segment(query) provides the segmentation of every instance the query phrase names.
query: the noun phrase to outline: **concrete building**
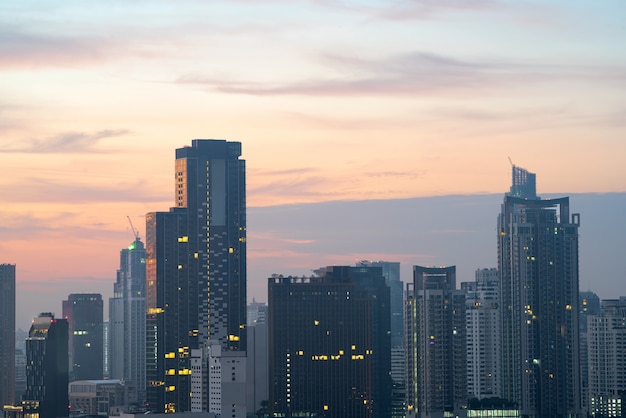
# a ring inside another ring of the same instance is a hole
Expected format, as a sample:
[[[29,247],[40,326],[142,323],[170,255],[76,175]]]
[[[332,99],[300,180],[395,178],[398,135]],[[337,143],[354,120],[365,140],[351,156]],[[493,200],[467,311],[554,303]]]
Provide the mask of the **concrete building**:
[[[360,267],[332,266],[321,270],[319,276],[304,278],[276,276],[269,279],[268,301],[269,341],[269,407],[274,416],[320,416],[389,418],[391,411],[391,365],[389,289],[385,284],[381,267]]]
[[[219,417],[246,418],[247,414],[246,395],[246,376],[247,372],[246,359],[246,353],[241,351],[224,351],[219,343],[208,346],[208,411],[214,413]]]
[[[588,350],[588,368],[589,414],[594,417],[621,417],[626,416],[626,404],[624,404],[626,391],[626,296],[619,299],[601,300],[601,314],[588,316],[587,330],[588,334],[587,346]]]
[[[13,405],[15,398],[15,336],[15,323],[16,273],[15,265],[9,264],[0,264],[0,371],[0,406],[7,405]]]
[[[247,328],[248,335],[247,338],[247,388],[246,392],[248,413],[249,416],[254,416],[254,413],[262,408],[267,403],[269,398],[268,349],[268,323],[259,319],[255,323]]]
[[[52,418],[67,417],[69,413],[68,385],[69,381],[68,328],[68,321],[64,319],[56,319],[52,313],[43,313],[33,320],[26,343],[27,364],[26,369],[27,386],[22,403],[23,413],[28,414],[38,414],[37,418]]]
[[[511,192],[505,196],[498,222],[498,265],[501,286],[502,364],[502,397],[519,405],[521,415],[527,417],[577,417],[581,412],[578,304],[579,300],[578,240],[579,214],[570,214],[569,198],[541,199],[535,193],[535,175],[513,165]]]
[[[581,384],[581,397],[583,414],[590,414],[590,408],[589,401],[590,397],[589,392],[588,341],[588,318],[591,316],[600,315],[601,311],[601,304],[598,295],[590,291],[579,292],[579,324],[580,334],[579,338],[580,342],[580,362]]]
[[[107,355],[110,370],[109,375],[111,379],[120,379],[126,382],[132,382],[137,389],[137,403],[142,406],[145,402],[146,380],[146,301],[145,297],[146,281],[146,265],[145,261],[146,253],[144,245],[137,235],[135,239],[127,248],[120,250],[120,266],[117,272],[117,279],[114,285],[114,297],[109,299],[109,307],[108,350]]]
[[[475,281],[461,283],[461,289],[465,292],[466,298],[467,383],[468,397],[477,399],[501,397],[500,367],[501,355],[501,336],[499,296],[499,274],[496,268],[478,269],[475,273]]]
[[[103,379],[104,350],[103,333],[103,302],[101,294],[70,294],[67,301],[63,301],[63,317],[68,321],[69,331],[69,347],[70,381],[78,380],[97,379]]]
[[[433,267],[413,266],[413,283],[407,284],[407,417],[430,417],[436,418],[461,414],[467,403],[465,323],[465,293],[456,289],[456,266],[444,267]]]
[[[72,414],[98,415],[105,416],[119,415],[128,410],[129,406],[127,402],[129,396],[128,392],[129,388],[122,381],[115,379],[109,380],[97,380],[75,381],[70,383],[68,392],[70,405]],[[131,394],[130,398],[137,396]],[[130,388],[130,390],[135,390],[135,388]]]

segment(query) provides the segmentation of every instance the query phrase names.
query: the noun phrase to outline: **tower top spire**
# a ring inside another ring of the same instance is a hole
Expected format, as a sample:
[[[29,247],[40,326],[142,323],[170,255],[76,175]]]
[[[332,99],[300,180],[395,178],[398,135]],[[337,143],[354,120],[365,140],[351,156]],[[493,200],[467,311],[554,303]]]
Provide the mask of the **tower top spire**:
[[[536,174],[532,173],[525,169],[517,166],[511,162],[512,166],[512,183],[510,191],[507,195],[517,197],[529,199],[537,199],[536,188]]]

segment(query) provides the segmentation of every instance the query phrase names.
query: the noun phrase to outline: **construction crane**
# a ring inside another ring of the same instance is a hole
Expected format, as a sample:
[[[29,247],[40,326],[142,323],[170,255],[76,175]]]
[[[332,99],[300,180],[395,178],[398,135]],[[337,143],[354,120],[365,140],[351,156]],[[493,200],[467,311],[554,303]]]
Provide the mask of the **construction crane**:
[[[134,235],[136,240],[139,239],[139,231],[134,228],[131,218],[127,215],[127,218],[129,222],[131,229]]]

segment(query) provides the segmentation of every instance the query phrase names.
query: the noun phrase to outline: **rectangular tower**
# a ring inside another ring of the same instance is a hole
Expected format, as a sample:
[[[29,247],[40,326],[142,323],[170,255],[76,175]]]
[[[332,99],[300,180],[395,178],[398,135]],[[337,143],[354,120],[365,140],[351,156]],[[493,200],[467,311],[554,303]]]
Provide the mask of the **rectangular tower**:
[[[191,146],[177,149],[176,154],[175,175],[176,209],[185,208],[188,213],[189,249],[198,255],[200,261],[198,291],[196,302],[199,306],[197,327],[201,341],[218,342],[224,350],[246,350],[246,226],[245,161],[241,159],[241,143],[222,140],[203,140],[195,139]]]
[[[26,365],[27,388],[22,401],[25,414],[38,413],[40,418],[56,418],[69,416],[68,377],[68,321],[64,319],[56,319],[52,313],[43,313],[33,320],[26,343],[27,367]]]
[[[579,214],[570,215],[568,197],[544,200],[535,196],[533,175],[528,174],[521,179],[530,179],[530,188],[525,188],[514,182],[510,193],[505,196],[498,222],[498,257],[501,293],[502,347],[502,397],[518,404],[522,415],[530,417],[571,417],[580,415],[580,380],[578,304],[578,238]],[[522,170],[514,166],[514,179],[517,171]]]
[[[117,280],[114,286],[114,297],[109,300],[109,338],[110,379],[122,379],[133,384],[137,388],[138,402],[141,406],[145,401],[146,375],[146,306],[145,295],[146,279],[145,248],[138,236],[128,247],[121,250],[120,255],[120,267],[117,273]]]
[[[622,405],[626,396],[626,296],[619,299],[602,300],[602,313],[588,317],[588,350],[589,408],[590,416],[597,417],[622,417],[626,411],[626,405]]]
[[[0,264],[0,372],[0,408],[4,405],[13,405],[15,393],[15,310],[16,286],[15,265],[9,264]]]
[[[70,381],[81,380],[99,380],[103,378],[103,355],[104,351],[103,336],[103,302],[101,294],[70,294],[67,301],[63,301],[63,317],[68,320],[69,332]]]
[[[413,266],[413,283],[407,284],[407,400],[408,416],[429,417],[453,416],[460,413],[467,400],[466,379],[465,310],[465,296],[463,292],[456,290],[456,266],[442,267],[431,267]]]
[[[175,206],[168,212],[149,213],[146,217],[146,303],[148,315],[146,323],[148,347],[147,354],[147,401],[151,410],[162,412],[182,412],[191,410],[191,350],[201,349],[204,345],[217,343],[226,351],[246,351],[246,242],[245,191],[245,161],[240,159],[241,143],[222,140],[198,140],[192,140],[192,145],[176,150],[175,173]]]
[[[461,289],[466,293],[467,365],[467,378],[469,398],[481,399],[500,398],[500,370],[501,348],[500,338],[499,279],[498,270],[494,268],[486,269],[476,269],[474,282],[461,282]]]
[[[354,267],[334,266],[323,269],[318,277],[302,278],[277,276],[269,279],[268,323],[269,327],[269,407],[273,417],[320,416],[355,418],[377,417],[388,418],[391,412],[390,320],[389,293],[380,267]]]

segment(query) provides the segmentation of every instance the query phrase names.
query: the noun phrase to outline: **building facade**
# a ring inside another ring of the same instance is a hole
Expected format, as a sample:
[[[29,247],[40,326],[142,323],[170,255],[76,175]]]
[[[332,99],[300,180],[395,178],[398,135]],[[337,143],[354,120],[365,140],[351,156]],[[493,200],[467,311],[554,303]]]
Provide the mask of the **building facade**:
[[[523,417],[573,417],[581,414],[578,303],[578,240],[579,214],[570,215],[569,198],[541,199],[536,196],[534,174],[514,166],[512,191],[505,196],[498,222],[498,264],[501,292],[502,358],[502,397],[519,405]]]
[[[7,405],[13,405],[15,397],[15,361],[16,357],[15,350],[15,324],[16,272],[15,265],[9,264],[0,264],[0,371],[0,406]]]
[[[601,314],[588,316],[587,330],[588,334],[587,346],[588,350],[588,402],[590,415],[594,417],[622,417],[626,415],[626,405],[624,405],[626,390],[626,296],[619,299],[601,300]]]
[[[221,140],[193,140],[191,146],[177,149],[175,165],[175,206],[168,212],[149,213],[146,217],[146,305],[148,314],[146,322],[147,354],[147,401],[151,410],[164,412],[182,412],[191,410],[191,367],[190,352],[209,344],[219,343],[224,351],[246,351],[246,248],[245,161],[241,159],[241,143]]]
[[[322,269],[318,277],[304,278],[275,276],[269,279],[268,293],[269,357],[269,412],[284,417],[308,416],[313,417],[332,416],[349,418],[378,417],[389,417],[391,409],[391,364],[389,290],[379,267],[358,267],[335,266]]]
[[[467,403],[466,372],[465,317],[465,296],[463,292],[456,289],[456,266],[444,267],[433,267],[413,266],[413,282],[407,285],[407,416],[426,417],[435,417],[454,416],[460,413]]]
[[[101,294],[70,294],[67,301],[63,301],[63,317],[68,321],[69,331],[69,343],[70,381],[78,380],[103,379],[103,355],[104,351],[103,334],[103,302]]]
[[[500,363],[501,355],[500,332],[501,334],[499,303],[499,274],[496,268],[478,269],[475,273],[475,281],[461,283],[461,289],[466,293],[467,384],[468,396],[475,399],[496,398],[501,397],[500,383]]]
[[[23,398],[22,405],[25,413],[38,414],[38,418],[56,418],[69,416],[69,409],[68,386],[69,380],[68,329],[68,321],[64,319],[56,319],[52,313],[43,313],[33,320],[26,343],[26,350],[27,362],[26,369],[27,387]]]
[[[584,414],[590,414],[589,400],[590,398],[589,392],[588,341],[588,317],[601,314],[601,304],[598,295],[590,291],[585,292],[579,292],[579,324],[580,334],[579,339],[580,343],[580,361],[582,409]]]
[[[246,418],[247,414],[246,377],[247,372],[246,357],[246,353],[241,351],[224,351],[220,344],[213,344],[208,347],[208,411],[216,414],[216,416],[238,418]]]
[[[114,285],[114,297],[109,299],[109,325],[108,329],[109,341],[108,345],[109,375],[111,379],[120,379],[126,382],[131,382],[137,389],[138,403],[142,405],[145,401],[146,379],[146,302],[145,298],[146,280],[146,253],[144,245],[138,237],[128,247],[120,251],[120,267],[117,273],[117,279]]]

